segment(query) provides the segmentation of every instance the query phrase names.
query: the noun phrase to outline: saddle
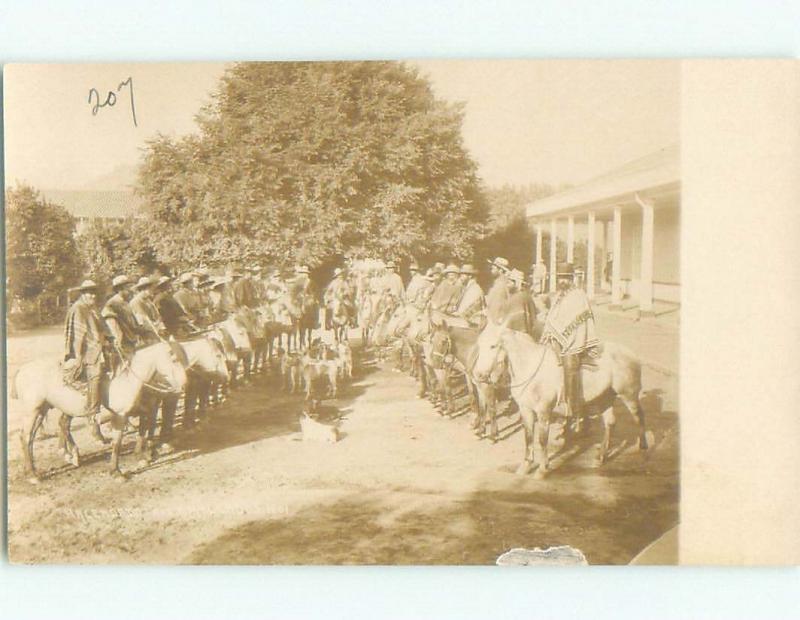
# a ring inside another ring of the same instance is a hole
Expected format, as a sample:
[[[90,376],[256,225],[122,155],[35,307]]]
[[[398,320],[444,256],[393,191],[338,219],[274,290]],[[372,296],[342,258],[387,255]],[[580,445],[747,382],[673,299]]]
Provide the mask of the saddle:
[[[86,378],[85,369],[81,369],[80,373],[76,375],[76,370],[77,360],[73,358],[65,361],[60,361],[59,365],[63,381],[66,386],[79,392],[85,397],[88,392],[88,383]]]

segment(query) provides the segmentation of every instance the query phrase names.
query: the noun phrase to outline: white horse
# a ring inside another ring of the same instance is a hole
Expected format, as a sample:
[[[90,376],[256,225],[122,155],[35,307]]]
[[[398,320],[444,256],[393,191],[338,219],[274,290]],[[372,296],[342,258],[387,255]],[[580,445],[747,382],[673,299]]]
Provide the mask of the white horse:
[[[563,371],[556,354],[549,346],[539,343],[526,334],[489,321],[477,341],[477,356],[473,368],[473,375],[480,381],[486,381],[496,364],[505,360],[508,366],[511,382],[508,387],[519,408],[524,428],[525,456],[516,473],[528,474],[534,467],[534,424],[538,435],[539,459],[535,477],[542,478],[548,473],[549,463],[547,448],[552,413],[563,390]],[[647,450],[644,416],[639,400],[641,388],[641,365],[633,353],[621,345],[606,342],[594,369],[581,368],[581,385],[586,407],[603,411],[604,437],[597,455],[597,465],[607,461],[615,419],[612,404],[618,395],[639,425],[638,445],[641,450]]]
[[[189,364],[185,353],[178,343],[172,341],[158,343],[136,351],[128,365],[109,381],[105,381],[100,388],[103,405],[112,412],[112,451],[110,469],[112,475],[122,475],[118,463],[123,434],[128,416],[136,414],[142,391],[148,388],[164,394],[177,395],[183,390],[187,380],[185,368]],[[79,452],[69,430],[72,418],[86,416],[86,396],[64,383],[61,367],[57,358],[31,361],[20,368],[14,379],[12,396],[20,399],[27,409],[20,434],[26,470],[34,482],[39,480],[34,464],[33,445],[36,434],[51,407],[61,411],[60,423],[65,457],[75,466],[79,465]]]

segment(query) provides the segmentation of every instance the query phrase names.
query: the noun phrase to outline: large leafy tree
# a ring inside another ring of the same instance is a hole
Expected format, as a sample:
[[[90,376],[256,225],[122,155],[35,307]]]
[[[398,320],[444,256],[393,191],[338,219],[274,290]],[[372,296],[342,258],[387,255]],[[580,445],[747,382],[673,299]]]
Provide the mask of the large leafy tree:
[[[462,108],[435,99],[428,82],[407,64],[393,62],[238,63],[226,72],[212,103],[199,113],[200,134],[176,139],[160,135],[148,143],[139,175],[139,191],[146,199],[152,217],[188,241],[172,248],[179,263],[199,259],[265,259],[283,263],[302,261],[314,266],[340,254],[378,254],[395,258],[446,256],[470,258],[475,241],[482,236],[486,212],[474,164],[461,141]]]
[[[41,197],[38,191],[25,184],[6,190],[6,224],[7,290],[11,299],[27,302],[47,298],[54,298],[62,294],[66,288],[79,282],[84,269],[75,242],[75,220],[64,207],[48,202]]]

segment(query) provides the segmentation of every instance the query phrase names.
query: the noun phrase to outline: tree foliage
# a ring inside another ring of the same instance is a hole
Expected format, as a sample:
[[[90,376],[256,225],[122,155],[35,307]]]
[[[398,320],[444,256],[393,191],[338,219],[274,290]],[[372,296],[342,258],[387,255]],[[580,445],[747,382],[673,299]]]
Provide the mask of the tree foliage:
[[[7,290],[11,299],[26,302],[47,298],[52,299],[62,294],[66,288],[79,282],[82,276],[83,267],[75,242],[75,220],[64,207],[48,202],[42,198],[38,191],[26,184],[5,190],[6,220]]]
[[[139,187],[153,219],[177,231],[182,241],[171,248],[177,261],[224,259],[255,259],[286,263],[300,261],[316,266],[332,256],[362,253],[400,258],[450,255],[461,258],[471,257],[474,242],[483,235],[486,209],[473,161],[461,142],[462,107],[436,100],[428,82],[407,65],[394,62],[293,62],[289,63],[240,63],[225,72],[213,101],[198,114],[199,134],[176,138],[160,135],[148,143],[139,175]]]

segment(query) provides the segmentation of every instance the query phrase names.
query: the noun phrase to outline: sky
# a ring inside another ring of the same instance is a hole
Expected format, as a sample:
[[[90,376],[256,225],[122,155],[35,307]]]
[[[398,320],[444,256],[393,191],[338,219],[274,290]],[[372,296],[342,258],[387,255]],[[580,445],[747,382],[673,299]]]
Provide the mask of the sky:
[[[680,63],[676,61],[570,61],[484,60],[480,61],[412,61],[431,82],[438,98],[465,103],[464,143],[478,163],[480,175],[488,185],[540,183],[577,183],[679,140]],[[8,65],[4,68],[5,185],[26,181],[40,189],[100,189],[98,180],[119,168],[136,165],[146,140],[159,132],[175,136],[196,130],[194,116],[209,97],[225,68],[223,63]],[[105,101],[110,90],[117,99],[113,106],[96,107]],[[131,107],[128,78],[132,78],[136,125]],[[88,98],[93,87],[100,96]]]

